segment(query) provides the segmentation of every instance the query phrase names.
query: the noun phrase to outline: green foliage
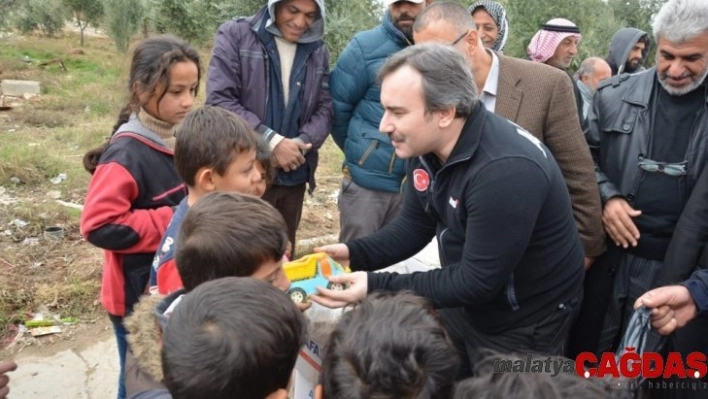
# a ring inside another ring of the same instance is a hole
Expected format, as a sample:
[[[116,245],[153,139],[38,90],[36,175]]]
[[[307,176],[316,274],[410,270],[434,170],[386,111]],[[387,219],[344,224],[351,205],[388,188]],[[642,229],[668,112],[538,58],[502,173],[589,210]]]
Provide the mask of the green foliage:
[[[10,22],[13,15],[13,11],[17,8],[18,0],[0,0],[0,31],[4,31],[10,26]]]
[[[140,0],[105,0],[105,7],[108,29],[109,34],[114,41],[119,51],[125,52],[129,47],[131,39],[138,31],[142,24],[145,13],[145,3]]]
[[[67,15],[66,10],[60,0],[22,0],[19,4],[16,16],[16,27],[26,34],[34,31],[38,29],[48,36],[53,36],[61,31],[64,25]]]
[[[331,63],[333,65],[343,50],[355,34],[360,31],[371,29],[379,23],[381,18],[381,7],[377,0],[342,1],[340,0],[326,0],[326,27],[325,40],[331,53]]]
[[[222,1],[206,0],[148,0],[155,16],[154,23],[155,29],[161,33],[172,33],[196,45],[203,45],[212,40],[219,26],[224,22],[235,17],[241,16],[245,17],[253,15],[267,3],[263,0]],[[377,0],[325,0],[326,14],[326,19],[325,23],[326,31],[324,39],[332,54],[332,62],[334,62],[345,46],[358,31],[369,29],[376,25],[380,19],[381,6]]]
[[[172,33],[195,45],[201,45],[212,39],[220,22],[218,18],[219,10],[213,2],[202,0],[163,0],[157,5],[156,12],[157,18],[155,23],[158,31],[163,33],[166,32]]]
[[[505,54],[521,58],[528,58],[526,49],[536,31],[547,21],[554,18],[565,18],[574,22],[581,30],[583,37],[579,47],[579,53],[570,69],[576,69],[580,62],[584,59],[591,56],[605,57],[607,55],[610,38],[617,30],[624,26],[615,18],[613,10],[602,0],[502,0],[509,16],[510,32],[508,43],[505,49]]]
[[[101,0],[63,0],[66,7],[71,11],[76,22],[80,30],[80,43],[83,48],[84,42],[84,31],[89,24],[96,26],[104,14],[104,8]]]

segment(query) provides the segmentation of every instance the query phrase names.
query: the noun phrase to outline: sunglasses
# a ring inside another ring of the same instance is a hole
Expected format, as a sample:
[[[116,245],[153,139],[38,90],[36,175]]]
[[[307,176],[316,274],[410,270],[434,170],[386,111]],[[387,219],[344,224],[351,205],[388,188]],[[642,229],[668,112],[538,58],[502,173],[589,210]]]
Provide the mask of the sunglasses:
[[[686,175],[688,173],[686,172],[687,160],[679,163],[670,163],[660,162],[645,158],[640,155],[638,165],[642,170],[653,173],[663,173],[670,176],[677,177]]]

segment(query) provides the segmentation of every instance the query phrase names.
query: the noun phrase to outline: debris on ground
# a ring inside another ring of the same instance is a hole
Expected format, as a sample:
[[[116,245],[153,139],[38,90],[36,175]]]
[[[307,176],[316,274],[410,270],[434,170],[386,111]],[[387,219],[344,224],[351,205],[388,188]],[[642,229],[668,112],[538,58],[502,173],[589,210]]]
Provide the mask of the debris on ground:
[[[0,86],[4,95],[11,96],[23,96],[26,94],[37,95],[41,93],[41,89],[40,82],[36,81],[20,80],[5,79],[0,82]]]
[[[14,219],[8,224],[12,226],[13,225],[21,229],[27,226],[29,223],[20,219]]]
[[[60,173],[55,177],[50,179],[50,181],[51,183],[56,185],[61,183],[65,180],[67,179],[67,175],[64,173]]]
[[[61,333],[62,331],[60,327],[56,326],[49,326],[47,327],[38,327],[29,329],[30,334],[34,337],[43,336],[45,335]]]

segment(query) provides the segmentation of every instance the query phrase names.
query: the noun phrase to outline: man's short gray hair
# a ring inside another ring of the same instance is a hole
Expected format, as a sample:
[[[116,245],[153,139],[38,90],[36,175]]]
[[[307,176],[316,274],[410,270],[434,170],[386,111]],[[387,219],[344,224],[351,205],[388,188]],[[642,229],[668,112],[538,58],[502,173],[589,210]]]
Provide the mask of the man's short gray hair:
[[[409,66],[419,72],[422,76],[422,90],[427,112],[440,111],[454,107],[456,111],[456,117],[468,117],[475,108],[478,102],[477,88],[468,64],[462,55],[451,46],[438,44],[419,44],[404,49],[391,56],[381,68],[378,75],[379,81],[383,81],[386,77],[405,66]]]
[[[448,1],[439,1],[427,6],[416,18],[413,28],[413,32],[419,32],[425,29],[432,23],[442,20],[449,24],[457,31],[461,32],[472,30],[478,30],[475,23],[467,9],[459,3]]]
[[[589,57],[584,60],[576,72],[577,78],[581,78],[585,76],[592,77],[594,76],[595,70],[598,62],[603,61],[600,57]]]
[[[673,43],[680,43],[691,39],[703,33],[708,31],[708,1],[704,0],[668,0],[662,7],[654,19],[652,26],[655,41],[658,42],[660,36]]]

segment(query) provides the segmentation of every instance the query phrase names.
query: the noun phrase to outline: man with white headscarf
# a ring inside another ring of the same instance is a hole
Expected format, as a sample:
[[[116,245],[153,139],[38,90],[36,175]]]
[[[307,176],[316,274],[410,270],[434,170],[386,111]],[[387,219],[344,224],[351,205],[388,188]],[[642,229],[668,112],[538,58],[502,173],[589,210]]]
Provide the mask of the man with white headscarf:
[[[540,27],[542,28],[536,32],[527,48],[527,52],[531,61],[543,63],[567,71],[578,52],[578,45],[582,38],[580,30],[572,21],[562,18],[553,18]],[[584,131],[585,129],[582,107],[582,96],[576,83],[573,80],[577,108],[580,121]]]
[[[485,47],[498,52],[502,52],[507,42],[509,30],[508,18],[505,8],[498,2],[491,0],[479,0],[471,5],[468,10],[477,26],[477,30]]]

